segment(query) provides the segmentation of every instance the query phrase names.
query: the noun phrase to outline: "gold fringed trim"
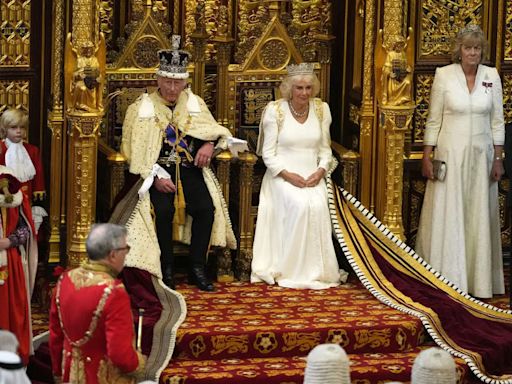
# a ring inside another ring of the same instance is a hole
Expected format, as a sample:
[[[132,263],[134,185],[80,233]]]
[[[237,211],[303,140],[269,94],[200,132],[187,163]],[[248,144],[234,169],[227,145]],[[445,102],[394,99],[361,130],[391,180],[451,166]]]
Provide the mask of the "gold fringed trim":
[[[384,252],[390,256],[389,262],[396,268],[418,279],[422,282],[443,290],[459,303],[464,306],[474,314],[497,321],[510,322],[512,318],[512,311],[503,310],[482,302],[461,291],[458,287],[444,278],[409,247],[398,238],[363,206],[357,199],[341,188],[335,188],[330,178],[327,185],[330,214],[334,233],[348,261],[361,282],[374,296],[386,305],[416,317],[420,319],[431,337],[442,348],[454,355],[463,358],[475,375],[484,382],[492,384],[512,384],[512,377],[508,375],[497,377],[485,373],[480,355],[462,348],[454,343],[442,329],[435,313],[427,308],[416,303],[414,308],[411,300],[402,294],[383,276],[370,253],[363,232],[367,235],[373,246],[377,246]],[[424,274],[415,270],[424,267]]]

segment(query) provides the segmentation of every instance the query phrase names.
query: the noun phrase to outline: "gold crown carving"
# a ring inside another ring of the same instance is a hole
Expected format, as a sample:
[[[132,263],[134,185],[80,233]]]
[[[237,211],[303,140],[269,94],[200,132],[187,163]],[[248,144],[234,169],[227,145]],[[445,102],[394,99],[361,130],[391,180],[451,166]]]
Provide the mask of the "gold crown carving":
[[[295,64],[291,64],[287,66],[287,68],[288,76],[303,75],[310,75],[314,74],[314,63],[309,63],[303,62],[305,63]]]

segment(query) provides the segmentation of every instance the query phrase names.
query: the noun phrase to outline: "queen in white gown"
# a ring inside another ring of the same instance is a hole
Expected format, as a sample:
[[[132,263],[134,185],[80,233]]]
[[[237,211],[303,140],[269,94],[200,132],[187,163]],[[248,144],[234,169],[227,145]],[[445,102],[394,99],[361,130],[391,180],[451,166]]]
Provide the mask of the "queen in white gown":
[[[329,107],[319,99],[312,98],[316,76],[302,73],[289,76],[285,81],[290,82],[293,100],[282,99],[269,103],[262,116],[258,149],[267,168],[261,187],[253,252],[251,282],[276,283],[284,287],[310,289],[323,289],[339,285],[341,276],[331,237],[331,224],[324,176],[331,166],[332,156],[329,129],[331,118]],[[303,112],[297,112],[293,107],[292,101],[303,108]],[[283,85],[280,90],[284,96]],[[296,71],[301,69],[298,65]]]
[[[504,282],[498,200],[498,181],[503,173],[502,156],[502,146],[504,142],[504,126],[501,81],[496,69],[479,64],[483,54],[484,38],[479,27],[469,26],[460,32],[457,41],[459,52],[454,52],[456,63],[437,69],[431,93],[430,109],[424,137],[423,173],[428,179],[417,236],[416,251],[440,273],[464,291],[481,298],[487,298],[504,293]],[[442,181],[433,180],[430,155],[435,146],[434,158],[447,162],[446,178]]]

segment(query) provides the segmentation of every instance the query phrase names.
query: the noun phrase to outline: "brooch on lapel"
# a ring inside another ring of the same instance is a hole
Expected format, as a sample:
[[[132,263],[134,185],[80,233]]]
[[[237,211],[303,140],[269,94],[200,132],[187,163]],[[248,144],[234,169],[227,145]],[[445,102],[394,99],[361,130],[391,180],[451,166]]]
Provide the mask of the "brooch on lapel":
[[[489,81],[483,81],[482,84],[485,88],[485,93],[487,94],[490,88],[492,88],[493,83]]]

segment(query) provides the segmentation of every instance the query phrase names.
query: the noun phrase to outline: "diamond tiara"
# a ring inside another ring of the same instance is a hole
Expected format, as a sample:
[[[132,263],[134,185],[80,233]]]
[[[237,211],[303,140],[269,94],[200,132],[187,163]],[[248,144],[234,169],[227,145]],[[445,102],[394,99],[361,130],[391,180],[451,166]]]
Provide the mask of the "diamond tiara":
[[[303,62],[305,63],[295,64],[291,64],[287,66],[287,68],[288,76],[303,75],[310,75],[314,73],[314,63],[309,63]]]
[[[467,25],[461,29],[459,31],[457,35],[460,37],[467,34],[472,33],[483,33],[481,28],[477,25],[475,24],[469,24]]]

